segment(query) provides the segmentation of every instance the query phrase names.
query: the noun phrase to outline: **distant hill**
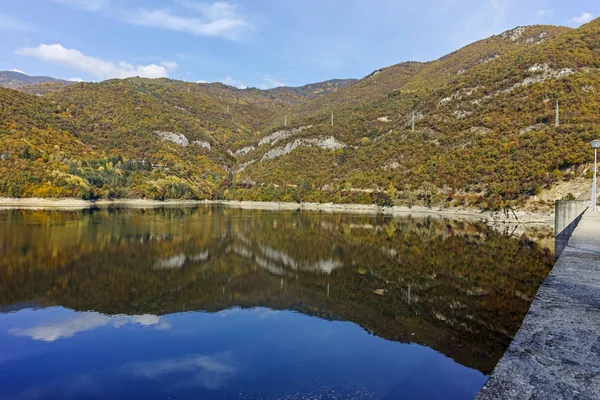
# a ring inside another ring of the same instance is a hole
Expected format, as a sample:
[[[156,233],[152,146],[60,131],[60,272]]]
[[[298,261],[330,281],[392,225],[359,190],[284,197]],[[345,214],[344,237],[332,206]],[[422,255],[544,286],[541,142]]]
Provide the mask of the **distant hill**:
[[[358,79],[334,79],[326,81],[307,85],[299,87],[289,87],[283,86],[267,90],[268,95],[274,95],[293,104],[297,104],[309,99],[330,94],[347,87],[358,81]],[[294,99],[291,102],[290,99]]]
[[[31,76],[15,71],[0,71],[0,87],[15,89],[21,89],[28,86],[35,86],[50,83],[55,84],[68,85],[74,83],[69,81],[43,76]]]
[[[423,205],[472,205],[487,209],[521,205],[555,183],[588,174],[591,157],[587,142],[597,136],[600,119],[600,19],[576,29],[541,25],[516,28],[472,44],[432,62],[405,62],[378,70],[360,80],[334,80],[295,88],[239,89],[219,83],[201,84],[165,79],[131,79],[64,85],[50,82],[40,98],[6,89],[0,90],[0,133],[5,151],[0,172],[9,179],[0,182],[0,196],[51,196],[239,199]],[[560,101],[560,127],[554,128],[555,102]],[[36,85],[20,88],[27,93],[40,94]]]

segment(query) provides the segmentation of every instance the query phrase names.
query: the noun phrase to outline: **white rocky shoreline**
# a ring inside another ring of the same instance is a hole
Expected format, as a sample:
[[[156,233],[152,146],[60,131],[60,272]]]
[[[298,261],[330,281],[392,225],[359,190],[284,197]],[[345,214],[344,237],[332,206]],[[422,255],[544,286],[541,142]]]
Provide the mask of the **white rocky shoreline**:
[[[516,209],[508,212],[497,212],[483,211],[472,208],[429,208],[421,206],[408,207],[404,206],[381,207],[376,205],[320,203],[263,202],[251,201],[201,200],[170,200],[124,199],[91,201],[74,198],[59,198],[55,199],[33,198],[0,198],[0,209],[83,209],[93,207],[119,206],[145,208],[168,206],[194,206],[208,204],[218,204],[241,209],[270,210],[293,210],[367,214],[404,215],[435,215],[476,219],[490,223],[543,224],[548,225],[553,223],[555,215],[551,212],[534,212]]]

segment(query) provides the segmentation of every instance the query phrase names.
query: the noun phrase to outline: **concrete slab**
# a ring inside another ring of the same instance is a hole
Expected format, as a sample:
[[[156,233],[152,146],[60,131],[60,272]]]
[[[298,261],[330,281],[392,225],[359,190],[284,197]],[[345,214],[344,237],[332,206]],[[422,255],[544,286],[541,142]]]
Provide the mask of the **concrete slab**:
[[[539,290],[523,323],[505,354],[499,362],[488,381],[476,398],[480,400],[495,399],[600,399],[600,214],[587,210],[555,266]]]

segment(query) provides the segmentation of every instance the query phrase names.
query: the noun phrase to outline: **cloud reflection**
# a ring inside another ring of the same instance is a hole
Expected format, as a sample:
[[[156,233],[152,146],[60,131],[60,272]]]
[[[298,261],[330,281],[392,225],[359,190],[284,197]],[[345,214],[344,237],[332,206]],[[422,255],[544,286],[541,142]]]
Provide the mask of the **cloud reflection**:
[[[117,328],[130,324],[135,324],[147,327],[152,326],[156,329],[162,330],[169,329],[170,325],[158,316],[149,314],[129,316],[124,315],[108,316],[95,312],[84,312],[78,313],[75,317],[57,321],[51,324],[35,326],[27,329],[14,328],[8,331],[12,336],[22,336],[29,337],[34,340],[38,340],[48,342],[53,342],[59,339],[71,337],[78,333],[95,329],[99,327],[110,326]]]
[[[123,368],[125,371],[137,377],[153,379],[159,378],[166,375],[190,373],[192,376],[175,384],[180,387],[189,386],[203,387],[214,390],[222,387],[225,382],[237,372],[237,369],[232,361],[230,353],[220,353],[212,355],[203,355],[195,354],[177,358],[172,358],[155,361],[143,362],[137,362],[126,364]]]

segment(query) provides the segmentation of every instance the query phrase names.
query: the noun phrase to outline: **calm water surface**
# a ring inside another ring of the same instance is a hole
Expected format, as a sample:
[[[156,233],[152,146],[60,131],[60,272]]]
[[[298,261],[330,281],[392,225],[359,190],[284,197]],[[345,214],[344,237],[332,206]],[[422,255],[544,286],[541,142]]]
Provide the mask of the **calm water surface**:
[[[479,223],[458,222],[439,218],[407,218],[295,212],[245,211],[214,206],[197,208],[107,209],[80,211],[0,211],[0,399],[467,399],[476,395],[518,328],[538,288],[552,266],[552,254],[529,240],[505,236]]]

